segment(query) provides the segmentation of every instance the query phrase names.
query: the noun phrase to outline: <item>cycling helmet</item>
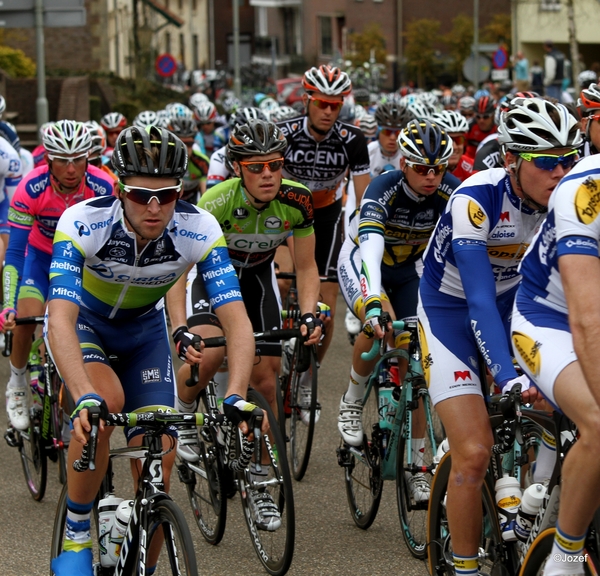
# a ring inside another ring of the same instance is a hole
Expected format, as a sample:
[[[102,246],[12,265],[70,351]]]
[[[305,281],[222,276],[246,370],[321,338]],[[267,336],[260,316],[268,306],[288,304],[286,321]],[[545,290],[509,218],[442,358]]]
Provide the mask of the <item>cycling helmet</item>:
[[[412,120],[400,133],[398,137],[398,143],[400,152],[406,159],[420,164],[435,165],[443,163],[447,163],[453,152],[453,147],[452,140],[442,128],[435,123],[429,120]]]
[[[457,133],[467,133],[469,130],[469,125],[467,120],[463,115],[456,111],[452,110],[445,110],[441,112],[431,115],[431,121],[450,134]]]
[[[407,106],[407,110],[417,119],[426,119],[430,117],[434,112],[435,114],[435,109],[424,102],[419,100],[416,100]]]
[[[119,133],[112,157],[112,163],[116,173],[121,179],[128,176],[145,176],[168,177],[182,179],[186,173],[188,161],[187,149],[184,143],[174,134],[168,130],[151,125],[143,128],[132,126]]]
[[[221,106],[224,113],[228,115],[232,114],[241,106],[241,102],[237,97],[233,96],[228,96],[223,98],[221,102]]]
[[[455,95],[451,94],[447,94],[443,96],[441,102],[444,109],[455,109],[457,104],[458,99]]]
[[[378,125],[375,116],[369,114],[365,114],[359,121],[359,127],[361,131],[362,131],[366,138],[372,138],[376,137]]]
[[[209,102],[209,98],[206,94],[197,92],[197,93],[192,94],[189,99],[189,107],[193,109],[204,103]]]
[[[92,143],[90,132],[83,123],[71,120],[61,120],[49,126],[43,133],[42,138],[42,143],[46,151],[51,154],[68,155],[78,155],[89,151]]]
[[[161,128],[167,128],[169,123],[170,117],[170,112],[165,109],[161,110],[156,111],[157,119],[156,125]]]
[[[202,124],[215,122],[218,114],[215,104],[209,101],[201,103],[195,107],[193,113],[195,117],[196,121]]]
[[[600,84],[592,83],[589,87],[581,91],[580,100],[580,108],[584,115],[591,112],[596,111],[600,109]]]
[[[258,120],[256,119],[266,120],[266,117],[262,111],[255,107],[244,107],[237,110],[233,115],[230,120],[230,125],[233,130],[236,126],[245,124],[252,120]]]
[[[365,88],[357,88],[353,90],[353,92],[354,98],[357,103],[362,104],[367,104],[369,103],[369,99],[370,93],[368,92],[370,91]]]
[[[475,111],[476,99],[471,96],[464,96],[458,100],[458,110],[465,112]]]
[[[496,106],[496,101],[490,96],[484,95],[477,99],[475,105],[475,113],[479,115],[489,114],[493,114],[495,110]]]
[[[177,104],[170,105],[167,109],[171,117],[178,117],[193,118],[194,112],[190,108],[185,105],[180,103],[175,103]]]
[[[347,102],[343,104],[343,105],[338,116],[338,121],[350,124],[354,123],[356,117],[355,110],[355,106]]]
[[[351,93],[352,84],[348,74],[336,67],[331,67],[326,65],[322,65],[318,68],[314,67],[305,72],[302,83],[306,92],[319,92],[326,95],[333,96],[345,96]]]
[[[157,113],[150,110],[140,112],[133,120],[133,125],[139,128],[144,128],[148,126],[156,125],[158,120]]]
[[[97,158],[103,154],[107,144],[106,141],[106,133],[103,127],[95,121],[89,121],[84,123],[90,133],[91,139],[91,145],[88,156],[91,159]]]
[[[235,160],[245,156],[265,155],[277,152],[283,153],[287,147],[287,141],[280,128],[272,122],[260,120],[252,120],[245,124],[236,126],[232,131],[227,146],[227,151],[230,159]]]
[[[595,71],[591,70],[584,70],[579,74],[578,79],[579,86],[583,89],[588,88],[592,83],[597,83],[598,77]]]
[[[126,117],[122,114],[118,112],[112,112],[105,115],[101,118],[100,123],[106,131],[112,131],[118,129],[124,129],[127,125],[127,121]]]
[[[578,120],[571,115],[565,106],[561,104],[555,104],[540,98],[518,98],[511,101],[509,110],[502,114],[500,125],[498,129],[498,141],[505,149],[517,152],[535,152],[554,148],[569,147],[578,147],[582,141]]]
[[[375,119],[378,126],[390,128],[404,128],[409,122],[415,118],[414,114],[408,109],[392,101],[379,105],[375,113]]]
[[[473,95],[476,101],[477,100],[483,96],[490,96],[490,92],[486,89],[478,89]]]
[[[452,95],[459,97],[466,92],[466,90],[464,86],[459,84],[455,84],[451,89]]]
[[[168,120],[167,128],[170,130],[180,138],[194,138],[198,131],[195,119],[192,117],[173,115],[171,115]]]
[[[1,94],[0,96],[0,119],[2,115],[6,110],[6,103],[5,99]]]
[[[279,104],[274,98],[268,97],[264,97],[260,102],[258,106],[260,110],[264,112],[273,110],[279,108]]]
[[[270,112],[270,121],[275,122],[279,122],[287,120],[298,116],[299,115],[297,110],[290,106],[280,106],[280,107]]]
[[[42,124],[39,129],[39,141],[42,142],[43,140],[44,131],[55,123],[51,122],[46,122]]]

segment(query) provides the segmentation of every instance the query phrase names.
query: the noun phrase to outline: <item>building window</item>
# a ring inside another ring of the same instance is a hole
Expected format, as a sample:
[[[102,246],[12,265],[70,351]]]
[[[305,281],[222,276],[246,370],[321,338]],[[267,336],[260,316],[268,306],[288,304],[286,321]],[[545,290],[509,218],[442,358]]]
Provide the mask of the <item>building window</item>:
[[[320,43],[320,54],[323,56],[331,56],[333,53],[332,18],[328,16],[319,17]]]
[[[561,9],[561,4],[560,0],[540,0],[540,9],[543,10],[553,11],[557,11]]]

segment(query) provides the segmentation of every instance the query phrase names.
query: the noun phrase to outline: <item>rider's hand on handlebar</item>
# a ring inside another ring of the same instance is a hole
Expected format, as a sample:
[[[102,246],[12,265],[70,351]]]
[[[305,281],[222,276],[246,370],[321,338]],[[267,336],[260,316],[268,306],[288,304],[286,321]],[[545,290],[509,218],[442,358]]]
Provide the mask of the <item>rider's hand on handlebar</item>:
[[[517,384],[521,384],[521,394],[523,403],[533,403],[538,397],[539,393],[537,388],[527,375],[523,374],[521,376],[501,382],[499,386],[503,394],[508,394],[513,387]]]
[[[178,356],[180,359],[188,364],[200,364],[202,357],[202,352],[204,345],[200,336],[190,332],[188,326],[180,326],[172,334]],[[197,349],[197,344],[200,343],[199,349]]]
[[[366,337],[370,339],[374,337],[378,340],[381,340],[384,336],[386,331],[392,330],[391,323],[391,316],[386,312],[382,312],[381,308],[377,307],[372,308],[367,310],[364,324],[362,330]]]
[[[262,419],[261,430],[263,434],[269,431],[269,424],[266,412],[255,405],[245,400],[236,393],[225,398],[223,402],[223,411],[226,418],[239,427],[243,434],[248,435],[251,431],[248,425],[248,421],[262,412]]]
[[[104,431],[104,421],[108,416],[109,411],[105,402],[101,397],[94,393],[88,393],[79,398],[77,405],[71,416],[71,426],[73,439],[83,444],[87,443],[88,436],[91,431],[91,426],[89,418],[89,414],[90,410],[99,410],[101,421],[99,427],[100,431]]]
[[[303,337],[309,336],[304,343],[307,346],[318,344],[321,339],[323,331],[323,325],[322,321],[311,313],[306,313],[301,317],[300,324],[300,330]]]
[[[16,326],[15,321],[17,313],[15,309],[11,308],[5,308],[0,314],[0,331],[4,333],[8,331],[12,331]]]

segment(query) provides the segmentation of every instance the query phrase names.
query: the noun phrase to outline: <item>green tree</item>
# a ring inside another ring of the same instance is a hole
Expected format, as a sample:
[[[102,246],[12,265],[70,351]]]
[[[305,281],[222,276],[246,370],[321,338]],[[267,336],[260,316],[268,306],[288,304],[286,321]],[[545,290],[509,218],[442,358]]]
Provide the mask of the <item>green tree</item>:
[[[417,78],[417,85],[424,88],[426,79],[434,77],[435,61],[435,53],[434,44],[439,38],[439,31],[441,23],[439,21],[430,19],[420,19],[411,21],[407,25],[404,34],[406,41],[404,52],[407,62],[409,73]]]
[[[482,42],[495,43],[503,44],[508,47],[511,42],[511,18],[509,14],[495,14],[492,19],[481,31],[480,37]]]
[[[449,49],[449,53],[453,59],[458,81],[461,84],[463,80],[462,70],[464,62],[471,53],[471,47],[473,42],[474,28],[472,18],[464,14],[460,14],[452,20],[452,30],[441,38]]]
[[[0,68],[4,70],[9,76],[16,77],[33,77],[36,73],[36,66],[33,60],[26,56],[22,50],[8,47],[9,46],[0,45]]]
[[[385,63],[387,54],[386,47],[386,41],[380,26],[376,23],[369,23],[361,33],[353,33],[349,35],[351,50],[349,57],[353,66],[359,66],[370,61],[371,51],[374,49],[375,62],[380,63]]]

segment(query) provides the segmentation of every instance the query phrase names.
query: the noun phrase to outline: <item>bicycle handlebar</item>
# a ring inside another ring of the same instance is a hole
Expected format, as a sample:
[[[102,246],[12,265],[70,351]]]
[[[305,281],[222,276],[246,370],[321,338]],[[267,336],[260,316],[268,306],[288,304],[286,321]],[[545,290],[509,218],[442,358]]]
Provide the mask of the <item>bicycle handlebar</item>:
[[[43,324],[45,320],[45,316],[28,316],[30,317],[16,318],[15,320],[15,324],[18,325],[39,324]],[[12,354],[13,332],[8,330],[5,334],[5,344],[2,353],[3,357],[8,357]]]
[[[374,339],[371,349],[367,352],[361,353],[361,358],[365,361],[373,360],[375,358],[379,355],[383,355],[385,352],[385,337],[380,340]],[[406,330],[411,332],[416,331],[417,327],[416,321],[396,320],[392,322],[392,330]]]
[[[276,272],[275,276],[276,279],[280,279],[295,280],[297,276],[295,272]],[[322,282],[339,283],[339,279],[337,275],[333,275],[321,276],[320,274],[319,279]]]

